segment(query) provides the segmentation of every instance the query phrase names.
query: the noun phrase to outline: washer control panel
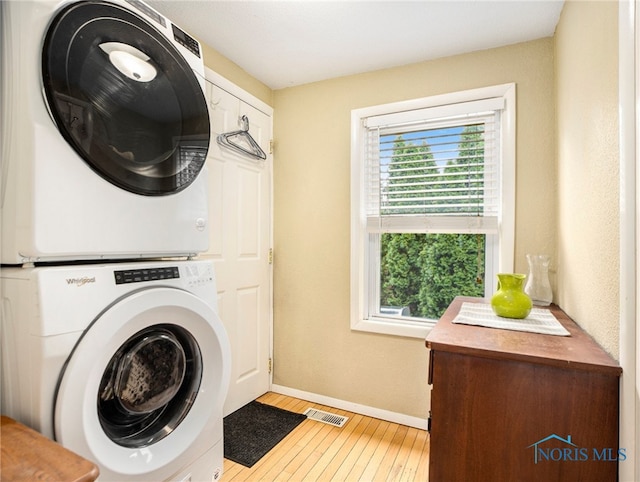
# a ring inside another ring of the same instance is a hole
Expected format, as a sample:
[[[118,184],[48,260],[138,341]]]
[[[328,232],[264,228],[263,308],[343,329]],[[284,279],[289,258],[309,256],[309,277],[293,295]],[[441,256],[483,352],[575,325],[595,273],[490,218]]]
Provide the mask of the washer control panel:
[[[187,284],[187,286],[191,288],[210,284],[214,283],[214,275],[212,263],[206,262],[200,263],[192,263],[185,265],[183,274]]]
[[[160,280],[180,278],[180,273],[178,267],[172,266],[174,267],[160,267],[137,269],[131,269],[115,271],[114,274],[116,285],[141,282]]]
[[[164,17],[159,14],[154,10],[141,1],[137,0],[126,0],[128,3],[162,26],[166,28],[166,22]]]
[[[186,48],[199,58],[200,58],[200,54],[199,45],[197,41],[192,37],[178,27],[173,24],[171,24],[175,41]]]

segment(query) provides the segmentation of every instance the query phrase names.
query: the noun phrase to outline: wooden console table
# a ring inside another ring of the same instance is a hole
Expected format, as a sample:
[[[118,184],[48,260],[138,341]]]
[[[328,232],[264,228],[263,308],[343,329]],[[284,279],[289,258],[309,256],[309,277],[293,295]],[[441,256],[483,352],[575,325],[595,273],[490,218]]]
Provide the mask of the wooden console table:
[[[65,448],[28,427],[6,416],[1,416],[1,436],[0,481],[5,482],[14,481],[18,482],[28,481],[69,482],[91,482],[96,480],[100,472],[96,465]]]
[[[618,462],[626,458],[625,450],[618,446],[619,401],[619,378],[622,371],[618,364],[558,307],[550,306],[552,313],[570,333],[568,337],[537,334],[452,323],[464,302],[487,303],[483,299],[458,297],[452,303],[425,340],[430,352],[428,381],[432,386],[430,428],[431,435],[429,480],[435,482],[585,481],[604,482],[617,480]]]

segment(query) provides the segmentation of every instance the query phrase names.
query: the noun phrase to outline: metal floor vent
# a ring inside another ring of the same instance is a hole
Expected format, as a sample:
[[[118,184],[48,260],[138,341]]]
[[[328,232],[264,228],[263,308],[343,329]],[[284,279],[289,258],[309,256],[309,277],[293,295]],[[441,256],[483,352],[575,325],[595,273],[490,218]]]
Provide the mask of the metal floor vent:
[[[338,427],[342,427],[347,421],[349,417],[342,416],[319,410],[311,408],[308,408],[304,413],[308,418],[325,423]]]

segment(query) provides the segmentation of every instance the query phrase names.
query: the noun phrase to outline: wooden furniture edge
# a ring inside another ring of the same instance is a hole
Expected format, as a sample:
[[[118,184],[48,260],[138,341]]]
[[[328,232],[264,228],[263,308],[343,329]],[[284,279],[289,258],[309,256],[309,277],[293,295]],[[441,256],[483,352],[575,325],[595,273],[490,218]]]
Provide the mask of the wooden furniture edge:
[[[565,337],[452,323],[464,302],[481,303],[488,303],[488,299],[468,297],[456,297],[428,335],[425,341],[427,348],[431,349],[491,358],[517,360],[565,368],[569,367],[618,376],[622,375],[622,368],[602,347],[558,306],[552,305],[548,307],[561,324],[569,331],[570,337]],[[568,348],[563,350],[563,346],[570,348],[579,344],[590,350],[581,350],[577,353]],[[455,341],[449,336],[450,332],[460,336]],[[520,350],[513,350],[511,346],[518,346]],[[506,346],[505,340],[510,341],[510,346]],[[465,343],[459,343],[461,337]],[[538,342],[538,346],[531,343]]]
[[[28,480],[78,482],[91,482],[96,480],[99,475],[99,468],[92,462],[78,455],[30,428],[3,414],[0,418],[0,443],[1,449],[0,468],[1,478],[3,482]]]

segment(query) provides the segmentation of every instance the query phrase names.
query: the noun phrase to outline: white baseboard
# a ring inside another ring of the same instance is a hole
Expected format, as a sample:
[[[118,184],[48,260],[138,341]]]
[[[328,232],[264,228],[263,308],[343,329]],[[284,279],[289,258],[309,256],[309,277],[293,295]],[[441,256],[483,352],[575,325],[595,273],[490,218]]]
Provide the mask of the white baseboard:
[[[277,393],[344,410],[379,419],[412,427],[424,430],[427,430],[427,421],[428,420],[399,413],[359,404],[300,390],[287,387],[275,384],[272,384],[271,391]]]

